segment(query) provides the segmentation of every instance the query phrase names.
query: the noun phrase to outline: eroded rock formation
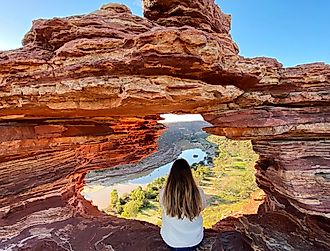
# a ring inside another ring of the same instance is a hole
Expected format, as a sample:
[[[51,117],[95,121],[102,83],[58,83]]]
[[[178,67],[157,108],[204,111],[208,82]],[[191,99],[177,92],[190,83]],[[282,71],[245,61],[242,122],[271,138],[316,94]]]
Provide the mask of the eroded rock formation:
[[[111,3],[88,15],[35,21],[32,28],[24,38],[22,49],[0,52],[0,161],[0,248],[16,250],[42,249],[53,250],[90,250],[147,250],[166,249],[160,242],[156,227],[136,222],[124,227],[125,221],[108,217],[99,212],[79,194],[87,171],[137,161],[156,150],[156,141],[163,128],[157,122],[159,113],[200,113],[214,126],[206,131],[236,139],[252,139],[255,151],[261,156],[257,166],[257,182],[267,195],[266,202],[260,207],[258,215],[241,217],[236,227],[243,237],[245,251],[248,245],[256,250],[326,250],[330,248],[330,134],[330,66],[320,63],[284,68],[276,60],[267,58],[242,58],[230,34],[230,17],[222,12],[213,0],[186,1],[168,0],[144,0],[145,18],[133,16],[127,7]],[[225,236],[209,232],[206,241],[209,250],[229,249],[230,244]],[[122,244],[119,235],[129,235]]]

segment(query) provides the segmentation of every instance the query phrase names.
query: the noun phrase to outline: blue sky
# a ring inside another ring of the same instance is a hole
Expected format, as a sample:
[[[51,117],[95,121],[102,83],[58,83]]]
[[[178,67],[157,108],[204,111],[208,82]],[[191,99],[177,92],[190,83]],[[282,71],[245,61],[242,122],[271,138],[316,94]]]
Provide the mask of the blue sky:
[[[239,46],[241,55],[248,57],[262,56],[275,57],[286,66],[291,66],[303,63],[319,61],[330,63],[330,0],[324,0],[216,0],[225,13],[232,14],[232,36]],[[15,48],[20,47],[21,40],[26,32],[30,29],[32,20],[40,18],[49,18],[57,16],[59,17],[77,14],[88,13],[97,9],[102,5],[109,2],[108,0],[3,0],[1,4],[0,13],[0,50]],[[139,0],[112,0],[112,2],[117,2],[125,4],[131,8],[135,14],[142,15],[142,8]]]

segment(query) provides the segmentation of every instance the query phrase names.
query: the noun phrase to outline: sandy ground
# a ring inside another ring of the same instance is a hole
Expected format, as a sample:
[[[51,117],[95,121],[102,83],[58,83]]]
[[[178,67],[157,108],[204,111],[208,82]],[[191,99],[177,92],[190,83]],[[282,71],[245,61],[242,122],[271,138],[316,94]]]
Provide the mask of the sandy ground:
[[[120,196],[124,195],[123,194],[131,192],[131,191],[139,186],[143,187],[144,188],[148,185],[142,184],[134,184],[128,183],[124,184],[116,184],[112,186],[102,186],[100,185],[91,187],[86,185],[81,193],[86,199],[91,201],[93,205],[97,206],[99,210],[103,210],[107,208],[109,206],[110,202],[110,194],[113,189],[117,189],[119,197]]]

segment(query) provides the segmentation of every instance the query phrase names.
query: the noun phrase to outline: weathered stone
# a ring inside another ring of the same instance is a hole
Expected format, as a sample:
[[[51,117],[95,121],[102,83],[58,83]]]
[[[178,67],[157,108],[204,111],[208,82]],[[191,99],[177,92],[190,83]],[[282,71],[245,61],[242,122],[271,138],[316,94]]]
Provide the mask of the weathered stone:
[[[215,32],[228,34],[230,30],[231,17],[223,13],[213,0],[203,0],[199,1],[187,0],[143,0],[144,6],[144,13],[145,17],[163,26],[171,27],[174,26],[179,26],[179,27],[187,25],[209,32]]]
[[[88,15],[34,21],[32,28],[24,38],[22,49],[0,52],[0,249],[23,250],[64,250],[68,249],[125,250],[166,250],[155,226],[134,221],[130,222],[105,216],[79,194],[84,184],[84,176],[88,171],[137,161],[155,151],[157,147],[156,141],[163,129],[157,122],[160,113],[200,113],[214,126],[206,131],[236,139],[252,139],[255,151],[260,155],[256,175],[258,184],[268,195],[257,216],[241,216],[235,226],[220,222],[216,227],[221,233],[207,232],[204,250],[275,250],[329,250],[330,230],[330,155],[330,65],[318,63],[285,68],[273,58],[243,58],[238,55],[238,48],[229,35],[230,17],[222,13],[213,0],[185,1],[165,0],[144,0],[146,18],[133,16],[127,7],[119,4],[109,4]]]

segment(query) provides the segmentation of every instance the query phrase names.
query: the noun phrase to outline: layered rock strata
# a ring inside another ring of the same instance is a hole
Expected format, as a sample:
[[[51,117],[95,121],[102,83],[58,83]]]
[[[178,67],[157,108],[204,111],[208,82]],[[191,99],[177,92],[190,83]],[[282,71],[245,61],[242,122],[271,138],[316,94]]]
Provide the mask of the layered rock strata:
[[[204,118],[216,127],[206,129],[208,132],[229,137],[235,139],[251,139],[255,150],[259,154],[260,158],[256,167],[257,171],[256,175],[258,184],[267,194],[266,201],[260,209],[259,218],[246,217],[242,222],[246,227],[246,234],[266,250],[282,250],[286,248],[292,250],[309,250],[327,250],[329,241],[330,183],[329,174],[330,158],[329,121],[330,115],[329,104],[330,82],[330,66],[322,63],[318,63],[283,69],[275,60],[257,58],[255,62],[256,66],[251,68],[251,60],[244,60],[243,71],[248,71],[261,76],[259,83],[253,86],[245,86],[245,93],[233,102],[227,104],[216,111],[210,111],[204,114]],[[287,228],[298,236],[310,236],[314,246],[310,247],[308,242],[301,241],[307,237],[302,237],[299,241],[283,237],[283,231]],[[276,235],[278,240],[285,239],[276,244],[270,241]],[[256,226],[258,221],[264,221],[269,223]],[[274,230],[269,232],[269,226]],[[259,234],[254,235],[256,230]]]
[[[82,246],[99,250],[132,250],[137,247],[148,250],[148,243],[163,249],[156,228],[145,224],[132,222],[125,228],[126,221],[106,217],[80,195],[86,171],[135,162],[157,150],[156,140],[164,128],[157,123],[160,113],[201,113],[214,127],[206,129],[211,133],[235,139],[251,139],[260,159],[256,167],[257,184],[267,193],[266,202],[260,207],[258,215],[241,217],[236,229],[244,235],[242,247],[248,246],[256,250],[330,250],[330,154],[330,107],[330,66],[322,63],[285,68],[276,60],[267,58],[242,58],[230,34],[230,17],[221,12],[212,0],[189,1],[159,0],[144,0],[145,18],[134,16],[127,7],[111,3],[90,14],[65,18],[35,21],[32,28],[24,38],[22,49],[0,52],[0,162],[0,248],[16,250],[38,249],[57,250],[78,250]],[[205,243],[212,243],[207,250],[230,249],[228,242],[209,233]],[[131,233],[143,231],[151,238],[142,244]],[[128,234],[133,239],[120,246],[118,236]],[[93,233],[92,239],[85,238],[83,233]]]

